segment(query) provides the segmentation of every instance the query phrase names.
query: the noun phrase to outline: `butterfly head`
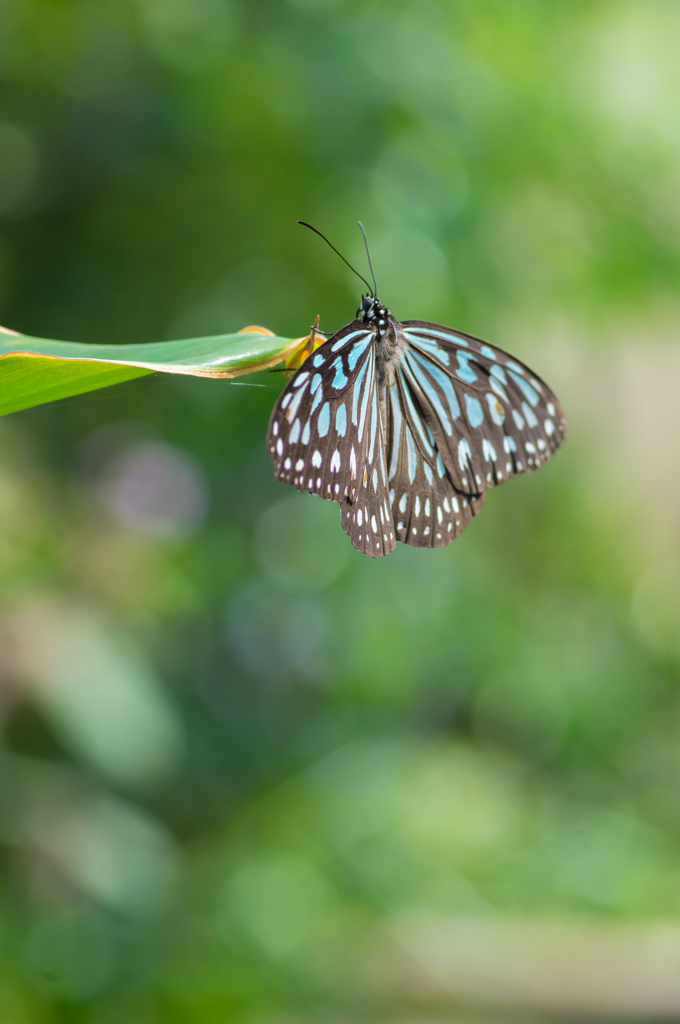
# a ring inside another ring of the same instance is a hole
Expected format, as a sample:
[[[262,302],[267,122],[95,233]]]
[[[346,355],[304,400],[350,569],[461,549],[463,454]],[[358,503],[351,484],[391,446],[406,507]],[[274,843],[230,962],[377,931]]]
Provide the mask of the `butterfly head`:
[[[357,311],[357,319],[377,327],[379,335],[382,337],[385,333],[387,328],[390,315],[389,311],[376,296],[370,295],[362,297],[361,305]]]

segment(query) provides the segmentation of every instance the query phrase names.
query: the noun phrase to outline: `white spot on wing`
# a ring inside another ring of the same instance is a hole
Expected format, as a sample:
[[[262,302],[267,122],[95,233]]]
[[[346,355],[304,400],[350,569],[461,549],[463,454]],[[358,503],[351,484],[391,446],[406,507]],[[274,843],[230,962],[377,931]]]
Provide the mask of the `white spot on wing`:
[[[458,444],[458,460],[461,470],[465,470],[467,463],[467,459],[471,460],[471,451],[469,443],[464,437]]]
[[[497,454],[495,449],[489,440],[485,438],[483,438],[482,446],[483,450],[483,454],[486,461],[491,461],[495,462],[497,459]]]

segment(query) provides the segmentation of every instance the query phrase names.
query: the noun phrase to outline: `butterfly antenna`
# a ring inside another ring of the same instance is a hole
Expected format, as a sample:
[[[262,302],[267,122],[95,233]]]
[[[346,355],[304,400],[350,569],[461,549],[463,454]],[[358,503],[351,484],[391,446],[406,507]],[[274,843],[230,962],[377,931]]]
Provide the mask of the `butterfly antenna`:
[[[373,295],[377,296],[377,285],[374,271],[372,265],[368,244],[365,230],[361,221],[357,221],[363,236],[367,256],[368,262],[372,277],[374,289],[373,290]]]
[[[298,220],[297,223],[307,227],[321,237],[329,246],[345,263],[352,271],[355,275],[361,279],[369,290],[370,291],[371,287],[364,277],[357,271],[355,269],[321,232],[308,223]],[[371,294],[375,294],[373,291]]]

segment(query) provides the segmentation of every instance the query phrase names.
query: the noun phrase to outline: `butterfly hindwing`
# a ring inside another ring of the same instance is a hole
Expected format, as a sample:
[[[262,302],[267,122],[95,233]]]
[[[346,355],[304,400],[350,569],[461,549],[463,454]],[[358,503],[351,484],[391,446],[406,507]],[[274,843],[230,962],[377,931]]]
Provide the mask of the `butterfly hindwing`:
[[[413,397],[409,395],[399,374],[396,383],[388,389],[388,470],[391,506],[397,539],[412,546],[427,547],[443,547],[459,536],[483,505],[484,495],[472,496],[455,489],[437,448],[433,436],[414,408]]]
[[[341,508],[341,521],[353,544],[357,549],[373,557],[380,557],[394,549],[396,542],[394,525],[389,503],[387,479],[384,411],[381,407],[380,396],[375,373],[371,377],[371,390],[369,395],[364,436],[359,439],[359,457],[363,467],[356,496],[348,495]]]
[[[566,424],[559,401],[549,387],[525,366],[501,350],[477,338],[426,321],[405,321],[398,326],[408,344],[399,372],[405,387],[430,428],[452,481],[457,488],[472,496],[519,473],[536,470],[551,456],[564,439]]]

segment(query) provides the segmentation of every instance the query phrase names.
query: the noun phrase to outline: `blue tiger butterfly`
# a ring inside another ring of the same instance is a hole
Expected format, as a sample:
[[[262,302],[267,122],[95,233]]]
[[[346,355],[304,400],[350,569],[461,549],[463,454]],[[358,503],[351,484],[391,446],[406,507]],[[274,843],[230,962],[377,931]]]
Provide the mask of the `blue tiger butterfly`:
[[[370,292],[363,297],[355,320],[333,335],[308,357],[283,389],[271,416],[267,442],[278,480],[340,504],[342,524],[355,548],[375,558],[391,552],[397,541],[419,547],[443,547],[459,536],[482,507],[487,489],[522,473],[536,471],[553,455],[566,436],[566,421],[558,399],[546,383],[521,362],[495,346],[466,333],[423,320],[397,321],[379,299],[367,249],[373,287],[360,275]]]

